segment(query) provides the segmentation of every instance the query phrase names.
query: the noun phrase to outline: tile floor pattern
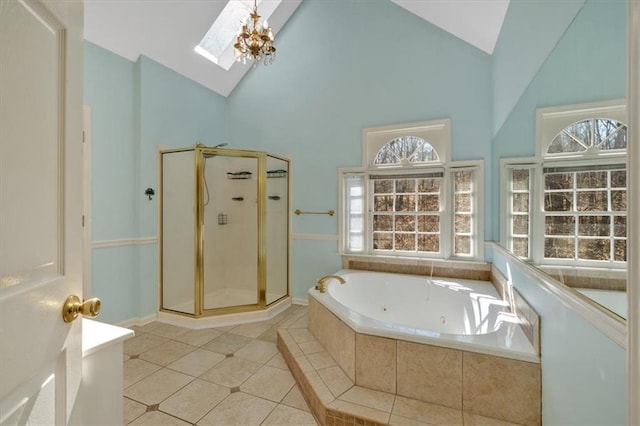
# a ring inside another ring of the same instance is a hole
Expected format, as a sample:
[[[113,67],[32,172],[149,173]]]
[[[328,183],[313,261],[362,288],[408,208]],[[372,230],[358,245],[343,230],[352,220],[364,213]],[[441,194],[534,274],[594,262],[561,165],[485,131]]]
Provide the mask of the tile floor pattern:
[[[131,327],[137,335],[124,343],[124,424],[137,425],[293,425],[300,426],[317,424],[295,381],[276,346],[277,328],[307,328],[307,308],[295,305],[270,320],[240,325],[196,330],[155,322],[139,327]]]

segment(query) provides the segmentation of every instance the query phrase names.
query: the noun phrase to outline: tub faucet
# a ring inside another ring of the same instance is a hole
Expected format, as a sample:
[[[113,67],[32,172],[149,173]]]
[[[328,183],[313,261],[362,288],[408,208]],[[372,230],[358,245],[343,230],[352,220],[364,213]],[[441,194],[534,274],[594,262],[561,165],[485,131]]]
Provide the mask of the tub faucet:
[[[338,275],[326,275],[317,280],[317,282],[315,286],[316,291],[317,290],[321,293],[325,293],[326,291],[325,284],[328,280],[332,279],[336,279],[340,284],[344,284],[345,282],[344,278]]]

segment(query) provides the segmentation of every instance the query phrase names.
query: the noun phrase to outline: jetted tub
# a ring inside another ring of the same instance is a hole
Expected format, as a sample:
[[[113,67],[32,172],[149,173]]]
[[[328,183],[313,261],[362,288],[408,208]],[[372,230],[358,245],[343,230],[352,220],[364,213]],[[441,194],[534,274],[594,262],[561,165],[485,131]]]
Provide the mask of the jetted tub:
[[[521,329],[519,321],[510,311],[507,303],[502,301],[491,282],[362,271],[343,270],[336,273],[345,279],[346,283],[341,285],[335,278],[326,282],[326,293],[321,293],[313,288],[308,291],[310,295],[358,333],[428,344],[534,362],[539,362],[538,354]]]

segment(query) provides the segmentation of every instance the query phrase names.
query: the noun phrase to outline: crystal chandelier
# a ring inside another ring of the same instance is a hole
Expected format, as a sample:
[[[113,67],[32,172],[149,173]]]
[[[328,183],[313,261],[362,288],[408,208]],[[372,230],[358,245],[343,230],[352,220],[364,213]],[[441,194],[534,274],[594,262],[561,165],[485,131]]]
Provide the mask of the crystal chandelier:
[[[273,63],[275,57],[276,49],[273,44],[274,42],[274,34],[265,19],[260,26],[260,16],[257,12],[257,0],[254,0],[254,6],[253,11],[241,27],[234,45],[235,50],[236,60],[245,64],[252,61],[254,68],[258,62],[264,60],[265,65]]]

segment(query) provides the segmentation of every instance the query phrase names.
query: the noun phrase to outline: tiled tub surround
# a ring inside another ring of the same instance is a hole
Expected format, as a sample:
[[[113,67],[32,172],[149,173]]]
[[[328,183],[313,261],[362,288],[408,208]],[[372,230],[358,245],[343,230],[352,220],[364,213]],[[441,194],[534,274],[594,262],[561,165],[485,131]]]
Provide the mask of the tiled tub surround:
[[[486,262],[468,261],[458,261],[434,259],[422,259],[392,256],[342,255],[342,269],[358,270],[393,273],[464,279],[486,281],[490,281],[491,269],[491,264]]]
[[[519,327],[511,329],[511,337],[517,339],[528,352],[507,352],[470,345],[462,335],[458,341],[441,342],[432,337],[409,335],[400,338],[392,335],[380,336],[376,326],[369,327],[354,323],[355,315],[325,294],[312,290],[309,299],[309,330],[280,330],[278,345],[318,419],[327,425],[344,415],[351,420],[368,419],[379,424],[402,424],[406,421],[410,424],[420,421],[435,424],[471,424],[475,416],[484,416],[518,424],[533,425],[540,424],[541,413],[540,392],[540,366],[536,352]],[[375,410],[385,405],[369,406],[370,411],[354,416],[352,395],[345,392],[351,388],[359,390],[353,392],[382,392],[394,401],[393,410]],[[486,340],[496,340],[496,332],[483,335]],[[331,305],[331,312],[324,304]],[[424,409],[432,414],[423,414]]]
[[[312,411],[321,424],[346,426],[357,425],[499,425],[540,425],[540,372],[538,364],[399,341],[390,345],[387,339],[353,333],[352,346],[356,365],[362,364],[369,368],[382,368],[380,382],[393,381],[398,389],[394,392],[385,392],[356,384],[307,329],[282,329],[278,330],[278,346]],[[425,394],[435,395],[439,403],[423,401]],[[451,403],[459,408],[446,407],[443,402]],[[439,382],[444,386],[439,392],[436,388]],[[358,350],[363,338],[368,341]],[[370,375],[376,375],[376,370],[371,370]],[[385,340],[381,344],[374,339]],[[402,377],[410,379],[403,382]]]

